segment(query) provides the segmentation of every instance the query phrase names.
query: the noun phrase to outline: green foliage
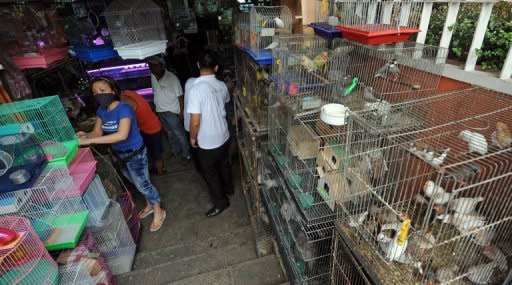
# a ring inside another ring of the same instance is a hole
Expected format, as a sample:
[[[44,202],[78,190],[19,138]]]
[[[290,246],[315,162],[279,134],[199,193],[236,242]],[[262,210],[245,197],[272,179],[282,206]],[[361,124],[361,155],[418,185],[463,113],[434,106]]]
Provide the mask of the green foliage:
[[[483,47],[476,52],[479,56],[478,63],[485,69],[501,69],[505,58],[512,42],[512,3],[506,2],[495,3],[484,39]],[[481,4],[475,3],[462,3],[459,12],[456,23],[452,26],[448,28],[453,31],[452,41],[450,47],[449,58],[458,60],[465,61],[469,51],[480,12]],[[429,26],[429,30],[427,34],[426,43],[433,45],[439,44],[448,8],[446,4],[434,4]]]

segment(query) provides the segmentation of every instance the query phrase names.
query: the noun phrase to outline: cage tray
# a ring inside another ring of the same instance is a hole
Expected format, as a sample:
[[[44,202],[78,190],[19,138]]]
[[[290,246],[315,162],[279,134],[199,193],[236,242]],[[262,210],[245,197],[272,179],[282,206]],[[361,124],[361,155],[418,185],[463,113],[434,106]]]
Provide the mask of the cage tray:
[[[78,139],[67,141],[61,142],[54,144],[49,144],[42,147],[47,156],[49,163],[48,162],[49,167],[63,167],[67,168],[77,153],[78,149]]]
[[[60,216],[56,217],[51,217],[47,218],[47,223],[52,226],[53,230],[49,237],[45,242],[46,249],[50,251],[73,248],[76,246],[85,227],[86,226],[89,213],[89,210]]]
[[[52,63],[59,60],[64,59],[67,55],[67,48],[52,48],[44,52],[31,55],[22,55],[12,56],[12,59],[15,63],[20,69],[37,68],[46,68]]]
[[[386,44],[407,41],[411,35],[419,32],[419,29],[402,26],[398,28],[394,26],[386,24],[365,24],[363,25],[341,25],[337,26],[337,29],[342,32],[343,38],[365,44],[372,45]]]
[[[165,53],[167,46],[167,40],[163,41],[145,41],[117,47],[114,48],[123,59],[137,59],[141,60],[154,55],[158,54]]]
[[[22,189],[26,189],[32,187],[34,183],[35,183],[42,172],[48,164],[48,160],[44,160],[34,163],[27,164],[20,166],[16,166],[9,169],[4,175],[0,176],[0,194],[14,191]],[[19,170],[26,170],[30,176],[28,180],[23,183],[19,184],[15,184],[9,177],[10,175]]]
[[[242,51],[248,55],[257,63],[261,65],[271,65],[273,61],[272,54],[272,50],[268,49],[261,49],[256,53],[252,50],[243,47],[239,47]]]
[[[320,36],[325,37],[329,39],[338,38],[342,36],[342,33],[337,28],[332,26],[327,23],[318,22],[316,23],[311,23],[310,25],[314,30],[315,34],[319,35]]]
[[[77,58],[81,60],[95,63],[96,62],[116,57],[118,56],[118,53],[114,50],[112,46],[96,46],[92,47],[86,46],[76,46],[72,48],[75,53]]]

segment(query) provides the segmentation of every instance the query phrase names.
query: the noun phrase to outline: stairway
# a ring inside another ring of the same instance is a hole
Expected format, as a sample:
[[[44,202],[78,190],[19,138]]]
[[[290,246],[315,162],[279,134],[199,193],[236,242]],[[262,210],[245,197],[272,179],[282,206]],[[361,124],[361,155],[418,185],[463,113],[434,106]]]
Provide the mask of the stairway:
[[[233,167],[236,189],[235,194],[230,198],[232,206],[215,218],[205,218],[204,213],[210,206],[205,183],[191,165],[182,165],[178,159],[171,164],[170,174],[159,177],[151,177],[160,193],[163,207],[167,208],[167,221],[158,233],[149,232],[150,217],[143,221],[143,228],[134,263],[133,271],[117,276],[118,284],[141,284],[145,285],[158,284],[212,284],[277,285],[287,281],[277,258],[274,254],[261,257],[257,257],[248,214],[239,181],[238,166]],[[142,197],[137,194],[136,198],[140,209]]]

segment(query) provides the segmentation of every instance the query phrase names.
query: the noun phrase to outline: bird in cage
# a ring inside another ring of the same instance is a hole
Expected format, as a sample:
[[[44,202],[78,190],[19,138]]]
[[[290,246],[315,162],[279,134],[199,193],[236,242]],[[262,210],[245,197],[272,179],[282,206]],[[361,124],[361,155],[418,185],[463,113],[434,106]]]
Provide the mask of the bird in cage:
[[[265,49],[273,49],[278,47],[279,46],[279,42],[276,38],[276,40],[273,40],[269,45],[264,48]]]
[[[482,134],[475,132],[473,132],[468,130],[464,130],[460,132],[459,137],[463,140],[468,143],[469,151],[470,153],[475,152],[481,155],[485,155],[488,151],[488,146],[487,142],[485,138]]]
[[[443,284],[447,283],[453,280],[458,276],[458,272],[459,268],[457,265],[450,265],[452,266],[447,266],[441,267],[436,270],[436,280]]]
[[[496,130],[492,133],[491,138],[493,145],[494,145],[500,148],[509,148],[512,143],[512,136],[510,131],[508,127],[505,123],[501,122],[497,122],[496,125]]]
[[[363,99],[367,102],[373,103],[374,102],[378,101],[379,99],[374,96],[373,88],[370,86],[365,86],[363,90]]]
[[[492,245],[487,245],[489,246],[483,246],[482,249],[482,254],[489,258],[491,260],[497,262],[497,266],[499,270],[503,272],[507,272],[508,268],[508,265],[506,257],[504,253],[497,247]]]
[[[481,167],[479,164],[474,163],[470,163],[460,167],[454,171],[449,172],[445,172],[443,178],[445,180],[453,179],[454,180],[461,185],[461,186],[465,184],[467,180],[471,179],[473,177],[477,174],[480,173]]]
[[[309,58],[308,56],[304,55],[303,54],[300,58],[300,65],[309,72],[314,72],[317,70],[317,66],[314,61]]]
[[[327,65],[329,58],[328,54],[325,50],[314,57],[313,61],[317,69],[317,70],[321,70],[324,74],[325,73],[327,69]]]
[[[457,193],[447,193],[441,186],[437,185],[433,182],[433,181],[429,180],[424,184],[423,189],[423,191],[426,197],[430,198],[435,205],[443,205],[449,202],[456,194]]]
[[[448,148],[444,150],[437,156],[433,155],[432,159],[430,159],[430,163],[435,167],[439,167],[444,161],[448,154],[448,152],[452,149]],[[435,155],[435,152],[434,153]]]
[[[469,280],[474,283],[477,284],[481,285],[488,284],[492,276],[497,265],[497,262],[494,261],[489,263],[485,264],[476,265],[469,268],[468,269],[466,275]]]
[[[364,225],[363,224],[367,217],[369,212],[367,211],[364,212],[358,215],[352,216],[349,219],[349,225],[350,227],[354,227],[356,228],[362,225]]]
[[[440,215],[436,217],[442,221],[442,223],[446,223],[454,225],[462,233],[467,233],[483,226],[486,225],[486,217],[475,213],[471,214],[464,214],[455,213],[451,214],[446,214]]]
[[[477,197],[473,198],[467,197],[460,197],[462,198],[457,198],[449,202],[448,207],[449,210],[461,214],[469,214],[474,212],[478,203],[479,203],[486,199],[483,197]]]
[[[473,233],[472,232],[471,238],[474,243],[478,245],[484,246],[488,246],[490,245],[492,240],[495,236],[495,230],[491,228],[484,228],[486,229],[481,229]]]
[[[376,78],[380,77],[388,80],[388,76],[392,77],[391,79],[395,81],[397,80],[400,72],[400,70],[398,66],[398,63],[396,59],[392,59],[392,60],[388,62],[383,66],[375,73],[374,78]]]

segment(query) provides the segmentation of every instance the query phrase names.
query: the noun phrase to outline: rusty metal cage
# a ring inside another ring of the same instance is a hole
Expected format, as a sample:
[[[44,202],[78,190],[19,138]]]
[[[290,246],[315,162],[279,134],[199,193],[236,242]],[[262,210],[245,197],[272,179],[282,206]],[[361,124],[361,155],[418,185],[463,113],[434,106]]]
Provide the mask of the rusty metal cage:
[[[411,280],[432,281],[442,278],[444,284],[469,280],[478,284],[486,284],[491,280],[503,280],[508,266],[506,262],[496,261],[511,242],[507,237],[512,219],[512,212],[509,207],[512,176],[512,140],[508,127],[512,122],[512,98],[506,95],[480,88],[472,88],[436,96],[423,100],[394,105],[383,115],[374,110],[354,114],[349,125],[350,136],[347,141],[347,157],[343,174],[347,184],[358,188],[358,195],[349,196],[347,202],[340,203],[340,215],[345,232],[354,240],[359,240],[357,249],[369,262],[379,264],[378,276],[388,283],[410,284]],[[395,127],[405,121],[415,122],[405,126]],[[391,114],[399,116],[399,120],[393,121]],[[445,271],[449,271],[449,277],[444,276]],[[395,274],[384,274],[391,271]]]

